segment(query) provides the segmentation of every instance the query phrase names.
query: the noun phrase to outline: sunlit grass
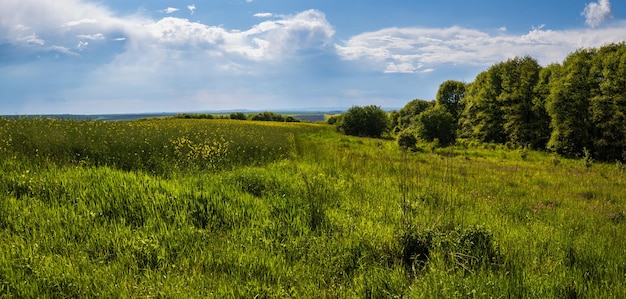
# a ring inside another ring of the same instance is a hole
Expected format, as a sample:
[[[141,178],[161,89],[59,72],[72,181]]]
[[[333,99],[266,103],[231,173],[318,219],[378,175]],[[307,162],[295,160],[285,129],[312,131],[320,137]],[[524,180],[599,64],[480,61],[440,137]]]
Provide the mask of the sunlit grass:
[[[25,298],[56,297],[215,297],[298,297],[386,297],[447,298],[452,297],[619,298],[625,295],[626,258],[623,254],[626,219],[626,178],[622,164],[604,164],[565,159],[545,153],[494,146],[437,148],[427,144],[418,145],[421,151],[403,153],[394,141],[343,136],[322,125],[174,119],[130,122],[94,122],[25,119],[0,121],[0,291],[0,296]]]

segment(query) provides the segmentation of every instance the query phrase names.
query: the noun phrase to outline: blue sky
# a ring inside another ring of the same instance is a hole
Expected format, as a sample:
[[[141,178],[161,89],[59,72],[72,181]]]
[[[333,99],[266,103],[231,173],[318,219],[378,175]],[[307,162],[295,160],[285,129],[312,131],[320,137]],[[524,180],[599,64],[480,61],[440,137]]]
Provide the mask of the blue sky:
[[[3,0],[0,4],[0,114],[85,114],[199,111],[241,109],[268,110],[345,107],[374,104],[386,107],[401,107],[414,98],[433,100],[440,83],[449,79],[471,82],[477,74],[495,63],[517,56],[531,55],[543,65],[561,61],[573,50],[626,41],[626,2],[613,0],[560,0],[496,1],[472,0],[408,1],[264,0],[193,0],[181,1],[149,0]]]

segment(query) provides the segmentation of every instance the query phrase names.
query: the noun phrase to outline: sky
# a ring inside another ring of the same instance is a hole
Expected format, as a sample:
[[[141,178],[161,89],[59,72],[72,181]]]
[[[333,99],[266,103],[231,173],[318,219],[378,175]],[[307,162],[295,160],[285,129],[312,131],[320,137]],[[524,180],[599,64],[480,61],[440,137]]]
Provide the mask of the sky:
[[[626,2],[619,0],[538,0],[516,1],[454,0],[423,1],[419,0],[357,1],[318,0],[55,0],[1,0],[0,5],[0,114],[98,114],[184,112],[245,109],[277,111],[284,110],[348,108],[355,105],[376,105],[386,108],[400,108],[413,99],[434,100],[439,85],[446,80],[473,81],[476,75],[494,64],[511,58],[529,55],[544,65],[562,62],[572,51],[626,41]]]

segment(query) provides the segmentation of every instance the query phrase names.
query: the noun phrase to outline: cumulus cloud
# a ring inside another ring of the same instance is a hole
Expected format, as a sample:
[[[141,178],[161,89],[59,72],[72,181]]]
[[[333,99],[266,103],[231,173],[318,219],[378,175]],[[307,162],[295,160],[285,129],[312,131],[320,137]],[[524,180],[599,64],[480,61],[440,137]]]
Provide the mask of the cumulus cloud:
[[[178,8],[170,7],[169,7],[161,11],[162,12],[168,14],[174,13],[175,12],[180,10]]]
[[[595,28],[608,19],[612,17],[612,8],[611,4],[609,0],[600,0],[597,2],[592,2],[586,5],[585,9],[581,14],[585,17],[586,21],[585,22],[589,27]]]
[[[608,43],[626,41],[626,23],[622,22],[611,28],[556,31],[547,29],[542,26],[534,28],[526,34],[518,35],[509,34],[499,29],[495,35],[487,31],[457,27],[441,28],[388,28],[377,31],[359,34],[340,44],[335,45],[336,52],[343,60],[364,62],[385,73],[417,73],[425,66],[431,67],[440,64],[457,64],[475,66],[487,66],[517,56],[531,55],[544,64],[561,61],[566,55],[579,48],[598,47]]]
[[[190,13],[192,16],[195,12],[196,8],[195,4],[190,4],[192,5],[188,5],[187,8],[190,12]]]
[[[321,11],[310,10],[289,16],[282,16],[273,20],[264,21],[246,30],[229,30],[219,26],[211,26],[181,18],[166,17],[159,20],[155,20],[140,16],[118,16],[102,6],[82,0],[59,0],[53,3],[36,0],[12,0],[2,5],[4,9],[0,10],[0,37],[13,43],[31,47],[39,46],[41,51],[48,51],[50,46],[55,46],[65,49],[85,49],[86,45],[80,42],[105,40],[106,35],[113,36],[112,41],[125,41],[128,45],[126,51],[144,51],[150,47],[168,53],[178,53],[186,51],[201,51],[213,57],[224,57],[228,55],[229,59],[247,59],[256,61],[284,59],[301,50],[318,47],[329,42],[334,34],[334,30]],[[193,13],[196,8],[193,4],[187,7]],[[58,52],[70,54],[70,50]],[[90,48],[97,47],[94,43]]]

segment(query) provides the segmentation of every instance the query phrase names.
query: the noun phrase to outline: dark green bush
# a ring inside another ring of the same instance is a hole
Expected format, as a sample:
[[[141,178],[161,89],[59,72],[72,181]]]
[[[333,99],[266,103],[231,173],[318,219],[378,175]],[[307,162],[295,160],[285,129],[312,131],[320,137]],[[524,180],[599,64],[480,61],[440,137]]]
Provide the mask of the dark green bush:
[[[338,130],[347,135],[370,137],[379,137],[388,130],[389,124],[389,119],[387,113],[378,106],[372,105],[364,107],[354,106],[345,113],[343,114],[338,123]]]
[[[398,134],[397,139],[398,144],[401,148],[406,149],[413,151],[416,151],[417,138],[414,131],[412,130],[407,129],[402,131]]]

